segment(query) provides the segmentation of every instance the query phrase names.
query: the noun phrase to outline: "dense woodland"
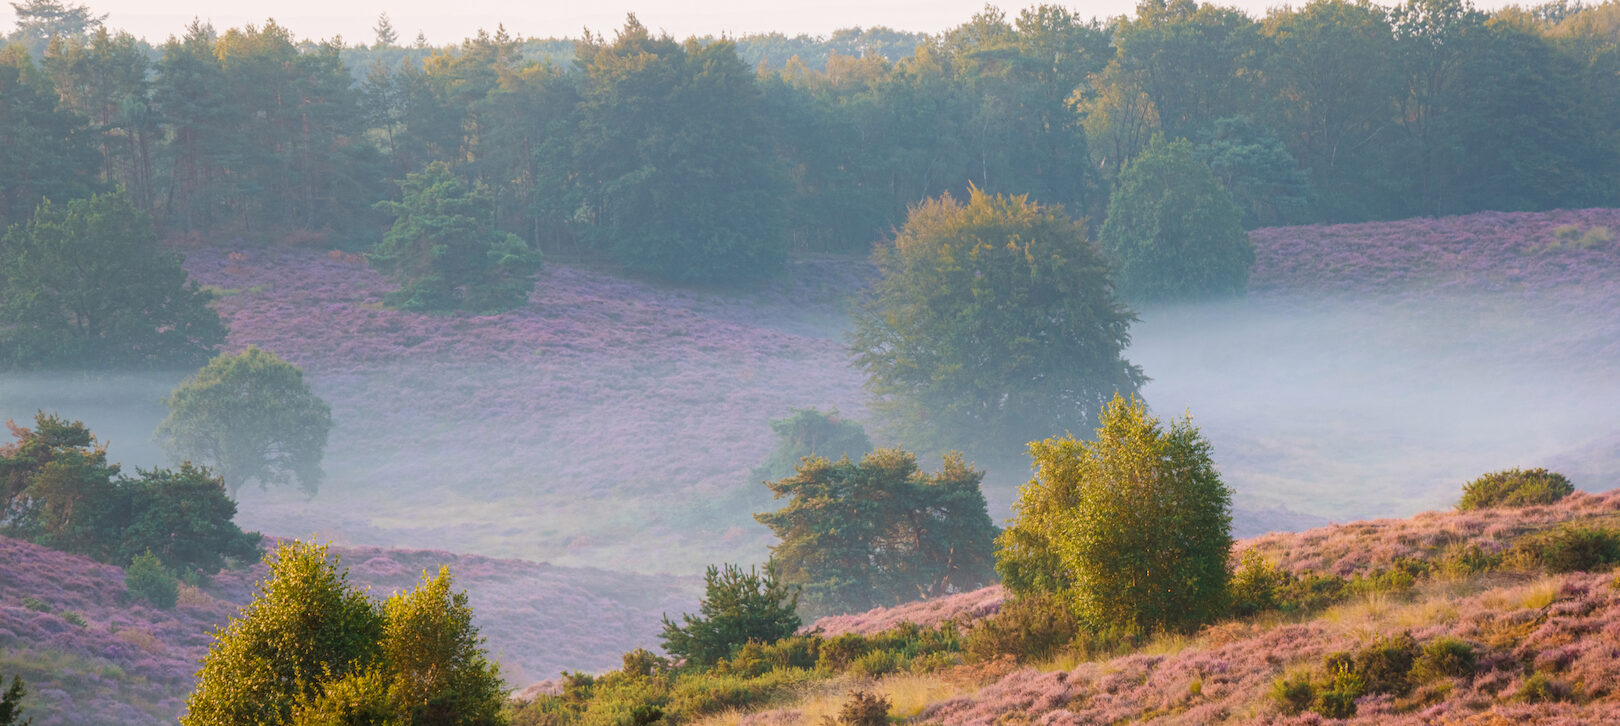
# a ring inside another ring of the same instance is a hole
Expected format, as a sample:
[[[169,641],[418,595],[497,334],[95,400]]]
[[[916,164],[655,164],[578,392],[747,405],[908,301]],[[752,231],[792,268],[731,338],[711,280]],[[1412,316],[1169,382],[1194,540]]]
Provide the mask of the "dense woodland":
[[[1090,21],[1058,6],[1033,7],[1012,18],[990,8],[938,37],[854,30],[823,39],[774,36],[680,41],[651,31],[631,16],[622,28],[573,41],[532,41],[497,30],[446,48],[405,47],[384,18],[372,48],[304,40],[276,22],[226,30],[195,23],[156,47],[51,0],[23,4],[19,27],[0,56],[0,226],[24,221],[43,196],[59,200],[122,187],[169,237],[302,241],[358,250],[380,240],[390,221],[375,203],[398,198],[404,177],[438,161],[491,197],[499,226],[549,256],[599,258],[673,279],[739,279],[772,269],[787,251],[862,251],[904,220],[908,206],[948,191],[963,198],[969,186],[1059,205],[1099,226],[1119,171],[1158,135],[1184,140],[1235,196],[1247,226],[1614,205],[1619,195],[1620,6],[1558,3],[1486,13],[1458,0],[1414,0],[1390,9],[1368,3],[1320,1],[1255,18],[1217,5],[1148,1],[1132,17]]]

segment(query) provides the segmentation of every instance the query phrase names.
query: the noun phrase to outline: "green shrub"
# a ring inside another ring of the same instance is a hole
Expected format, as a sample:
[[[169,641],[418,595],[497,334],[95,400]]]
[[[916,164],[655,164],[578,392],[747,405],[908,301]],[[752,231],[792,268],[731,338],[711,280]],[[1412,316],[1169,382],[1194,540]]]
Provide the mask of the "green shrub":
[[[767,563],[763,573],[753,568],[745,572],[735,565],[727,564],[722,568],[710,566],[705,574],[706,590],[698,615],[684,614],[680,625],[665,616],[661,637],[665,651],[698,666],[709,667],[726,658],[751,641],[769,644],[793,635],[801,621],[795,611],[799,595],[779,582],[774,563]]]
[[[848,673],[858,676],[873,678],[902,670],[905,659],[903,655],[894,651],[880,649],[870,651],[855,660],[848,669]]]
[[[1452,637],[1440,637],[1425,645],[1412,668],[1411,677],[1414,682],[1425,683],[1443,678],[1468,678],[1474,675],[1477,662],[1477,656],[1471,643]]]
[[[1354,667],[1367,692],[1403,695],[1410,693],[1412,686],[1410,675],[1414,665],[1420,654],[1420,650],[1416,642],[1408,632],[1371,643],[1355,653]]]
[[[843,672],[856,660],[867,652],[871,648],[866,638],[854,633],[845,633],[823,641],[819,649],[818,666],[833,672]]]
[[[125,586],[131,595],[142,598],[161,609],[172,609],[178,601],[178,579],[166,569],[155,555],[148,551],[135,557],[130,565],[125,568]]]
[[[1003,655],[1011,655],[1021,662],[1034,662],[1050,657],[1070,644],[1081,630],[1081,624],[1067,604],[1056,596],[1033,592],[1004,601],[998,614],[978,621],[968,633],[963,647],[968,658],[975,661],[988,661]]]
[[[1315,691],[1309,677],[1279,677],[1273,682],[1270,694],[1272,700],[1285,715],[1297,715],[1312,707],[1315,701]]]
[[[1560,573],[1597,570],[1620,562],[1620,532],[1610,529],[1566,524],[1556,529],[1526,538],[1519,543],[1519,550],[1551,572]]]
[[[1574,492],[1574,487],[1564,475],[1541,468],[1523,470],[1517,468],[1486,474],[1465,485],[1457,508],[1462,511],[1496,507],[1520,507],[1554,503]]]
[[[1339,576],[1316,573],[1307,573],[1301,576],[1287,581],[1280,594],[1281,609],[1288,612],[1311,612],[1325,608],[1343,599],[1349,587],[1349,581]]]
[[[888,698],[877,694],[857,690],[850,693],[849,697],[841,707],[837,720],[824,716],[823,721],[825,726],[885,726],[888,722],[888,714],[891,704]]]
[[[1447,548],[1440,557],[1438,568],[1443,572],[1454,576],[1465,577],[1488,572],[1500,566],[1504,558],[1501,552],[1489,552],[1475,542],[1464,545],[1454,545]]]
[[[87,627],[87,622],[81,614],[73,611],[65,611],[60,615],[64,620],[77,627],[82,628]]]
[[[1566,684],[1543,673],[1538,672],[1530,675],[1515,694],[1517,700],[1527,703],[1548,703],[1564,701],[1570,699],[1571,691]]]
[[[26,686],[20,677],[13,675],[11,685],[0,694],[0,726],[27,726],[31,723],[31,719],[27,720],[22,719],[22,710],[21,701],[27,694]],[[0,685],[4,685],[4,679],[0,676]]]
[[[1243,555],[1240,565],[1234,573],[1229,587],[1232,614],[1238,617],[1247,617],[1265,611],[1279,609],[1282,605],[1282,593],[1291,578],[1289,574],[1262,558],[1258,552],[1250,550]]]
[[[24,608],[33,611],[43,613],[52,613],[52,608],[42,601],[33,597],[29,596],[24,598],[19,602]]]
[[[1312,710],[1328,718],[1341,719],[1353,717],[1356,711],[1356,700],[1366,693],[1365,684],[1351,662],[1339,660],[1333,662],[1325,682],[1315,689],[1315,697]]]

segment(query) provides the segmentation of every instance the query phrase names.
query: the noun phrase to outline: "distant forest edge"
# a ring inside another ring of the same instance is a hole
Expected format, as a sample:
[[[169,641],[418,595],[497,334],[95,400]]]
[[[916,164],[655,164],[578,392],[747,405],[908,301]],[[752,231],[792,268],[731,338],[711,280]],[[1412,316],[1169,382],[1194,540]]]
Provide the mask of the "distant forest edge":
[[[402,39],[383,15],[369,46],[303,40],[273,21],[226,30],[195,22],[159,46],[107,28],[91,9],[54,0],[28,0],[0,56],[0,227],[24,222],[44,197],[60,201],[121,187],[167,239],[291,243],[359,251],[383,239],[405,178],[440,163],[493,206],[497,227],[552,259],[598,259],[670,279],[742,280],[770,273],[788,252],[862,252],[903,224],[909,207],[947,192],[964,199],[972,188],[1063,206],[1096,233],[1123,168],[1160,138],[1182,140],[1235,198],[1246,227],[1394,219],[1473,212],[1620,206],[1620,4],[1554,3],[1484,12],[1461,0],[1413,0],[1392,8],[1334,0],[1272,10],[1261,19],[1219,5],[1147,0],[1132,17],[1087,20],[1060,6],[1035,6],[1011,16],[990,8],[938,36],[855,28],[819,38],[772,35],[674,40],[629,19],[610,36],[587,32],[581,40],[526,40],[498,29],[440,49]],[[705,249],[702,266],[684,260],[688,249]]]

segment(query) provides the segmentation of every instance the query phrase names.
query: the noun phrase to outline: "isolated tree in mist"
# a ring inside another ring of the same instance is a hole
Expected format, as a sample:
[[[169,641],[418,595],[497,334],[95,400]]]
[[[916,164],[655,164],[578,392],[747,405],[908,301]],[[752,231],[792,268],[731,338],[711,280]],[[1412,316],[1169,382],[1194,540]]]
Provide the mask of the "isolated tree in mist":
[[[993,547],[996,532],[980,488],[982,472],[971,469],[957,453],[946,456],[938,474],[920,472],[914,454],[897,449],[879,449],[856,462],[813,457],[801,461],[793,475],[767,484],[777,498],[790,500],[780,510],[756,515],[780,540],[771,549],[784,583],[802,589],[801,612],[807,617],[859,611],[978,588],[995,581]]]
[[[135,209],[126,195],[119,193],[80,198],[61,206],[45,201],[26,224],[13,227],[0,242],[0,363],[23,367],[146,368],[198,365],[225,339],[226,328],[208,304],[213,297],[189,281],[178,256],[161,249],[148,217]]]
[[[756,468],[751,475],[760,480],[772,480],[791,476],[802,459],[813,456],[821,456],[826,458],[861,457],[872,451],[873,446],[864,428],[860,423],[840,416],[836,409],[825,413],[813,408],[794,410],[788,417],[770,422],[771,427],[778,437],[778,446],[761,466]]]
[[[705,575],[705,593],[698,615],[684,614],[679,624],[664,616],[661,638],[665,651],[692,664],[706,667],[732,655],[736,650],[751,641],[768,645],[794,634],[802,623],[796,611],[798,593],[778,578],[774,563],[768,563],[762,572],[752,566],[746,573],[737,565],[709,566]]]
[[[1224,613],[1230,570],[1230,492],[1213,465],[1209,443],[1187,417],[1163,427],[1139,400],[1117,396],[1104,407],[1093,442],[1066,437],[1033,442],[1029,448],[1037,475],[1021,489],[1013,525],[1000,535],[997,566],[1004,584],[1016,594],[1054,592],[1069,602],[1080,617],[1094,627],[1144,632],[1193,628]]]
[[[1107,218],[1099,234],[1099,243],[1112,264],[1120,295],[1133,302],[1217,297],[1244,293],[1255,257],[1253,246],[1242,225],[1242,211],[1207,166],[1196,158],[1192,144],[1185,140],[1169,142],[1156,136],[1145,151],[1127,165],[1110,200]]]
[[[1083,223],[1021,197],[993,196],[974,189],[965,205],[948,195],[915,206],[892,244],[880,246],[874,256],[882,275],[856,322],[852,343],[856,363],[866,371],[877,411],[907,440],[925,448],[963,450],[985,456],[1020,450],[1029,440],[1089,427],[1099,406],[1117,392],[1133,393],[1146,377],[1123,356],[1134,316],[1113,294],[1105,261],[1087,238]]]
[[[311,391],[300,369],[269,352],[251,346],[239,354],[218,356],[199,372],[182,383],[166,400],[170,413],[159,426],[155,436],[173,460],[198,462],[218,470],[232,494],[249,481],[264,486],[296,483],[307,495],[314,496],[323,477],[321,463],[331,424],[330,407]]]
[[[441,311],[459,309],[482,313],[500,312],[524,305],[533,286],[533,275],[540,269],[540,255],[515,235],[495,227],[493,202],[486,188],[470,187],[441,162],[433,162],[420,173],[409,174],[400,184],[404,195],[400,202],[384,201],[376,206],[396,218],[383,239],[367,255],[373,266],[396,279],[402,289],[386,297],[387,304],[407,310]]]

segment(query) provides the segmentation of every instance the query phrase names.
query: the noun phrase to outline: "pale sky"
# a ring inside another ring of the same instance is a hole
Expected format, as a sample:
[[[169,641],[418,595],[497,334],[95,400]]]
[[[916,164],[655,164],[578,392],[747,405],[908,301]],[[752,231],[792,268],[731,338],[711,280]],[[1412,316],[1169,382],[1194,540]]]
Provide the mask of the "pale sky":
[[[289,0],[255,3],[190,0],[93,0],[84,3],[98,13],[108,13],[107,24],[157,43],[179,33],[195,17],[210,21],[220,30],[273,18],[300,38],[322,39],[341,34],[347,43],[371,43],[377,14],[386,10],[403,43],[408,43],[421,30],[434,45],[456,42],[483,28],[492,30],[502,22],[510,32],[528,37],[578,37],[584,27],[607,34],[621,26],[627,12],[635,12],[644,25],[678,37],[779,31],[788,34],[823,35],[842,27],[883,25],[901,30],[935,33],[963,23],[987,4],[981,0],[628,0],[578,2],[495,0]],[[1089,0],[1064,4],[1086,17],[1127,14],[1135,7],[1136,0]],[[1235,0],[1219,4],[1240,7],[1257,16],[1282,0]],[[1035,1],[994,3],[1012,16]],[[9,5],[0,7],[0,28],[13,28],[14,16]],[[1486,0],[1476,4],[1485,9],[1506,4],[1505,0]]]

